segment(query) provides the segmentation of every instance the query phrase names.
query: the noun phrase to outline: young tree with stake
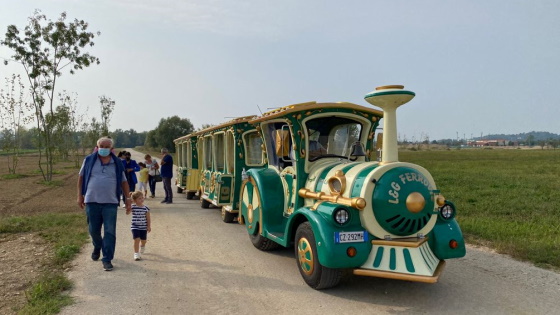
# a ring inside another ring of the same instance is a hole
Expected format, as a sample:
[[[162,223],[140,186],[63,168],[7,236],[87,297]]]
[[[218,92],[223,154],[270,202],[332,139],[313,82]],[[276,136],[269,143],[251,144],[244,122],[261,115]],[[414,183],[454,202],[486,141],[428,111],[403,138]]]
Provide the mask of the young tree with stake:
[[[0,43],[6,46],[14,51],[13,59],[22,64],[29,81],[38,129],[40,134],[39,145],[40,149],[39,166],[45,181],[52,181],[54,155],[55,149],[53,143],[53,122],[49,121],[48,117],[54,117],[55,111],[54,101],[57,80],[62,74],[63,69],[69,66],[69,74],[74,74],[76,70],[80,70],[93,64],[99,64],[99,59],[82,50],[94,45],[93,39],[99,32],[95,34],[87,31],[89,25],[85,21],[76,19],[72,22],[66,22],[67,14],[63,11],[58,20],[54,22],[49,19],[37,9],[22,32],[14,25],[9,25],[4,38]],[[46,171],[41,163],[43,150],[46,158]]]

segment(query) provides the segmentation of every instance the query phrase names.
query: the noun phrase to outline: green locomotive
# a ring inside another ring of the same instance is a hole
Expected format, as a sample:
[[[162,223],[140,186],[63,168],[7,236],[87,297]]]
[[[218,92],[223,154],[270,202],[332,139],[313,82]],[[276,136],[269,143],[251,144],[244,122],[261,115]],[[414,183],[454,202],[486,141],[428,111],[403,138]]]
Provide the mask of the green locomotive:
[[[244,225],[254,246],[264,251],[293,245],[299,271],[307,284],[316,289],[326,289],[339,284],[343,269],[351,269],[353,274],[431,283],[436,282],[445,264],[445,259],[463,257],[466,252],[463,236],[455,217],[455,205],[442,196],[429,172],[421,166],[398,161],[396,125],[396,108],[412,99],[416,94],[399,86],[383,86],[366,95],[365,100],[383,109],[383,111],[350,103],[320,103],[312,102],[285,106],[248,120],[262,139],[266,167],[246,168],[246,176],[240,187],[239,223]],[[373,139],[382,117],[384,121],[381,157],[377,160]]]

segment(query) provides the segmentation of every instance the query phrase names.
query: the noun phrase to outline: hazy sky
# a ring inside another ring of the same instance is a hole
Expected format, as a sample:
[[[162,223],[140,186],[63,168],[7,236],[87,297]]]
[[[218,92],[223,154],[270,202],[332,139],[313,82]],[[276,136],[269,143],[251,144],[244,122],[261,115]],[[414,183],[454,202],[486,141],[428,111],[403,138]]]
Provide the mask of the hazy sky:
[[[0,36],[4,36],[7,25],[14,24],[23,29],[35,8],[41,9],[51,20],[56,20],[62,11],[66,11],[70,20],[77,18],[89,21],[91,31],[101,32],[90,52],[101,59],[101,64],[78,72],[73,76],[66,73],[60,78],[58,88],[77,93],[81,108],[91,117],[100,115],[98,97],[104,94],[117,102],[109,129],[153,130],[161,118],[177,115],[190,120],[197,129],[203,124],[216,124],[237,116],[258,114],[272,108],[309,101],[346,101],[369,106],[362,97],[379,85],[400,84],[417,93],[417,97],[397,111],[399,136],[411,139],[427,135],[432,139],[479,136],[483,134],[545,131],[560,133],[560,34],[560,1],[475,0],[463,1],[347,1],[141,0],[35,0],[0,0]],[[8,66],[0,65],[0,80],[17,71],[21,71],[21,65],[13,63]],[[0,58],[10,58],[12,51],[0,47]]]

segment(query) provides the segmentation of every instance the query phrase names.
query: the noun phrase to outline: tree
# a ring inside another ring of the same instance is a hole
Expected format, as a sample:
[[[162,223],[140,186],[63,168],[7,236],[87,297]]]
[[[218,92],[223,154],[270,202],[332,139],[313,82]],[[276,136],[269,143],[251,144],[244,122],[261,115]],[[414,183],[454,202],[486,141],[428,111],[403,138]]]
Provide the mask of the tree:
[[[535,145],[535,136],[533,134],[529,134],[526,139],[526,141],[527,145],[533,147],[531,146]]]
[[[155,138],[156,130],[152,130],[147,132],[146,137],[143,145],[149,148],[156,148],[158,145]]]
[[[51,181],[53,172],[54,147],[52,141],[52,127],[46,117],[47,113],[54,117],[55,108],[54,102],[57,79],[62,75],[62,70],[68,66],[70,74],[94,64],[99,64],[99,59],[82,50],[87,46],[93,46],[95,34],[87,31],[88,25],[85,21],[76,19],[72,22],[65,23],[66,13],[62,12],[59,18],[56,22],[49,20],[37,9],[29,19],[29,23],[21,35],[19,29],[14,25],[8,25],[5,37],[0,43],[6,46],[14,51],[13,59],[22,64],[30,84],[30,88],[37,121],[37,128],[40,132],[39,153],[39,167],[45,181]],[[41,163],[43,150],[47,161],[45,171]]]
[[[62,159],[68,159],[72,153],[76,167],[79,166],[79,143],[78,134],[79,128],[82,123],[84,116],[83,114],[79,114],[77,110],[77,99],[76,94],[69,95],[65,90],[61,93],[59,93],[59,99],[60,105],[55,109],[55,113],[53,115],[47,114],[48,119],[50,120],[49,123],[52,127],[52,134],[53,146]]]
[[[99,97],[101,109],[101,121],[102,131],[103,135],[109,135],[109,128],[110,118],[113,112],[115,105],[115,101],[108,97],[104,96]]]
[[[145,144],[146,132],[137,133],[134,129],[130,129],[125,131],[121,129],[117,129],[110,134],[114,140],[116,145],[121,148],[130,147],[134,148],[134,147],[143,145]]]
[[[22,147],[22,135],[24,131],[24,125],[30,122],[34,116],[31,111],[32,106],[24,101],[24,86],[21,82],[20,76],[15,74],[10,78],[6,78],[6,90],[0,90],[0,126],[3,130],[1,148],[11,154],[7,154],[7,166],[10,173],[15,175],[19,159],[19,154]]]
[[[170,152],[173,152],[175,147],[174,142],[175,139],[193,132],[194,130],[193,126],[189,119],[183,118],[177,116],[173,116],[166,119],[162,118],[159,123],[158,127],[153,131],[155,131],[153,137],[157,146],[162,147],[168,148]],[[148,142],[148,136],[150,136],[150,133],[148,133],[147,140]]]
[[[102,128],[101,123],[99,123],[95,117],[93,117],[91,123],[84,123],[82,126],[82,130],[84,135],[82,138],[82,145],[83,153],[86,153],[85,149],[93,149],[97,144],[97,140],[101,137],[102,133]]]
[[[77,94],[69,95],[64,90],[63,93],[59,93],[59,97],[61,104],[67,108],[68,118],[68,128],[70,135],[65,139],[68,146],[73,152],[73,158],[75,166],[78,167],[82,156],[79,156],[80,142],[80,128],[83,124],[85,118],[85,114],[78,113]]]

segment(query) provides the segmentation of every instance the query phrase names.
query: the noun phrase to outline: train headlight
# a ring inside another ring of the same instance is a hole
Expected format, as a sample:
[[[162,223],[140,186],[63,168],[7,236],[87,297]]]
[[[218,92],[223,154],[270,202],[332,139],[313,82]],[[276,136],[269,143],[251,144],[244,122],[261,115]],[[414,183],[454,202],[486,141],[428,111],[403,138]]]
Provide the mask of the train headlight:
[[[455,209],[453,205],[449,203],[447,203],[440,207],[439,210],[440,214],[443,219],[448,220],[452,219],[454,217],[455,213]]]
[[[333,215],[335,220],[338,224],[342,225],[348,222],[349,218],[349,214],[347,210],[345,209],[339,209],[335,211]]]
[[[327,183],[331,194],[336,195],[342,195],[344,192],[346,188],[346,179],[344,173],[340,170],[339,170],[335,172],[334,176],[333,176],[327,180]]]

